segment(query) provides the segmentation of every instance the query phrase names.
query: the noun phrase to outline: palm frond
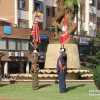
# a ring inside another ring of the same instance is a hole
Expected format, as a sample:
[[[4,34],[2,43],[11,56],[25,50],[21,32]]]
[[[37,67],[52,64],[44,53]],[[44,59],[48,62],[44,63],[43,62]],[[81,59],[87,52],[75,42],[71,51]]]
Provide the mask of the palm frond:
[[[78,4],[83,2],[83,0],[65,0],[65,2],[64,7],[67,8],[71,9],[74,5],[78,5]]]

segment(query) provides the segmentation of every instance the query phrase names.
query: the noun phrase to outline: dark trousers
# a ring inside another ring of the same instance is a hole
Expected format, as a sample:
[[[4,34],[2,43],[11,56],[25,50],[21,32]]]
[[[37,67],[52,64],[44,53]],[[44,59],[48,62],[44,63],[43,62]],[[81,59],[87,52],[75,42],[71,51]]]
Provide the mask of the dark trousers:
[[[35,72],[31,73],[32,77],[32,87],[33,89],[38,88],[38,70],[37,72],[33,73]]]
[[[66,91],[66,81],[65,83],[66,72],[64,71],[65,72],[60,72],[58,73],[59,83],[59,88],[61,93],[67,92]]]

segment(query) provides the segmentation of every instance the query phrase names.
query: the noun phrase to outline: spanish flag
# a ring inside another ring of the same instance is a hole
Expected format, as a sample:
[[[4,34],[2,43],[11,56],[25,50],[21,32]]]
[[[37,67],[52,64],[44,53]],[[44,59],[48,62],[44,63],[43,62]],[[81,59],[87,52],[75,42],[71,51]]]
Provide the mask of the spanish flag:
[[[33,35],[33,42],[37,44],[37,48],[38,46],[38,45],[40,42],[40,35],[38,23],[39,22],[35,21],[34,20],[32,28],[31,35]]]

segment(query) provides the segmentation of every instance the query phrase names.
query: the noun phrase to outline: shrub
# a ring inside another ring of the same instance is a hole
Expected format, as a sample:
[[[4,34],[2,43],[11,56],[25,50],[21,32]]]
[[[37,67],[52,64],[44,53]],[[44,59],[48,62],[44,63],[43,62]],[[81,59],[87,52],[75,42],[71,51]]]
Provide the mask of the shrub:
[[[97,66],[95,70],[94,71],[93,75],[93,79],[97,88],[100,90],[100,66]]]

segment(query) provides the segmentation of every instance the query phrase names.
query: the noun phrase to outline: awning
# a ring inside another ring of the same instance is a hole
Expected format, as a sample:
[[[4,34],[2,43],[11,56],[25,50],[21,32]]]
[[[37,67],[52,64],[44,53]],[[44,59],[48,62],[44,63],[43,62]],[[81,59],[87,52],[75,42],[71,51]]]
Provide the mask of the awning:
[[[48,34],[40,34],[40,39],[43,39],[48,40],[49,38]]]

